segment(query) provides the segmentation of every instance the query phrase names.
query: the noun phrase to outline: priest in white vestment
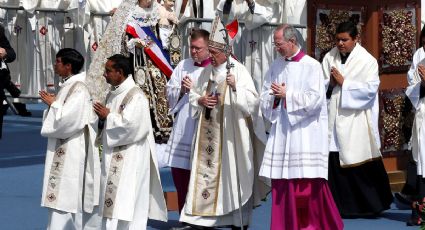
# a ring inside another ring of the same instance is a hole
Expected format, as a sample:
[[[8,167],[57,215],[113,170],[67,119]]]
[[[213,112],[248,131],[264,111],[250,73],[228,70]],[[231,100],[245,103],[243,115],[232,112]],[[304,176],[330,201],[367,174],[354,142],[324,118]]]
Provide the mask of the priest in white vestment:
[[[195,133],[196,119],[191,116],[191,108],[189,102],[189,91],[198,79],[203,69],[209,65],[211,61],[209,57],[208,46],[209,32],[202,29],[195,29],[191,31],[189,48],[190,47],[191,58],[186,59],[181,61],[174,70],[170,80],[167,84],[167,93],[170,111],[175,117],[173,128],[167,147],[167,165],[171,168],[174,184],[177,191],[179,212],[182,209],[185,202],[190,176],[190,157],[192,149],[193,138]]]
[[[99,118],[99,138],[103,146],[102,153],[100,203],[99,215],[103,217],[101,229],[133,229],[142,230],[146,229],[148,218],[167,222],[167,210],[160,180],[155,151],[155,145],[149,111],[149,101],[130,75],[131,69],[127,58],[119,53],[108,58],[106,63],[104,76],[107,82],[111,85],[111,89],[107,96],[105,106],[97,101],[94,105],[94,109]]]
[[[93,114],[90,94],[85,82],[85,72],[79,73],[84,64],[84,57],[74,49],[67,48],[59,51],[56,56],[55,71],[62,79],[58,94],[55,96],[44,91],[40,91],[40,96],[43,102],[50,107],[45,111],[41,135],[48,138],[41,206],[48,208],[48,215],[49,219],[47,229],[63,229],[68,230],[95,229],[101,222],[90,221],[93,211],[99,205],[99,192],[100,166],[99,155],[92,145],[95,135],[94,130],[90,127],[89,122]]]
[[[296,229],[343,229],[343,223],[327,183],[328,169],[328,158],[327,127],[328,121],[324,79],[319,62],[307,55],[301,50],[296,37],[296,30],[291,26],[283,24],[274,31],[274,44],[277,51],[281,56],[274,61],[266,75],[261,96],[261,108],[264,118],[270,121],[272,125],[259,175],[272,179],[272,210],[270,230]]]
[[[329,159],[329,183],[335,201],[342,216],[374,216],[389,208],[392,201],[392,196],[388,178],[382,160],[378,127],[378,115],[379,111],[378,94],[378,88],[380,83],[378,71],[378,64],[375,58],[370,54],[358,43],[358,29],[352,22],[345,22],[338,25],[336,32],[336,46],[324,56],[322,66],[325,79],[329,85],[328,92],[330,96],[329,107],[329,148],[330,152]]]
[[[412,63],[407,75],[407,79],[409,85],[406,90],[406,94],[411,102],[415,111],[415,117],[412,129],[412,136],[411,141],[413,162],[417,163],[415,164],[409,162],[408,166],[406,184],[403,188],[402,193],[405,195],[410,195],[413,201],[411,217],[407,221],[407,225],[421,225],[425,221],[421,219],[419,215],[421,211],[419,206],[422,202],[425,195],[425,181],[424,177],[425,161],[425,125],[424,121],[425,115],[425,103],[424,99],[425,93],[425,53],[424,49],[425,45],[425,27],[423,27],[420,37],[420,48],[414,53]],[[414,170],[416,174],[409,174],[409,172]],[[415,191],[414,194],[408,194],[411,190]],[[408,170],[410,166],[412,170]]]
[[[261,199],[265,197],[270,188],[258,176],[258,168],[264,148],[265,134],[262,118],[258,116],[259,110],[259,96],[256,91],[251,77],[245,67],[234,59],[229,57],[230,64],[234,66],[227,74],[226,63],[226,54],[229,49],[225,44],[223,26],[218,17],[214,20],[209,42],[209,49],[211,57],[211,65],[204,69],[189,94],[192,116],[198,119],[191,163],[191,174],[186,202],[180,216],[180,221],[192,225],[209,227],[230,226],[235,229],[239,229],[242,223],[245,228],[249,225],[253,207],[260,204]],[[242,222],[238,211],[242,211]]]

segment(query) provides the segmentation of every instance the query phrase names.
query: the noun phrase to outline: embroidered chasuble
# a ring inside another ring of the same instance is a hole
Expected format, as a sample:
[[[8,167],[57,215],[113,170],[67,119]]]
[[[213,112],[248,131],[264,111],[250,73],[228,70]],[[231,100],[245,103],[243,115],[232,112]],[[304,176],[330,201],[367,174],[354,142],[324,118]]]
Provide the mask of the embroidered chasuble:
[[[208,83],[207,92],[210,92],[217,96],[219,101],[219,106],[217,106],[209,112],[209,118],[205,108],[200,117],[200,130],[199,139],[197,168],[195,176],[195,185],[193,205],[193,213],[196,215],[202,215],[204,216],[215,215],[217,206],[217,200],[219,185],[221,171],[222,149],[221,139],[223,131],[223,103],[227,85],[225,81],[219,84],[211,80]],[[217,89],[213,93],[212,90],[214,84]]]
[[[103,218],[103,222],[114,221],[129,222],[130,229],[144,229],[146,226],[145,220],[149,218],[163,221],[167,218],[165,201],[159,175],[155,150],[155,146],[150,117],[148,110],[148,101],[140,88],[136,86],[132,78],[128,77],[123,83],[109,93],[105,104],[110,110],[103,127],[100,138],[103,144],[102,159],[101,194],[100,214]]]
[[[123,167],[125,155],[126,155],[125,150],[127,149],[127,145],[122,146],[114,147],[110,164],[106,186],[105,199],[103,215],[104,217],[113,218],[113,213],[115,201]],[[137,87],[133,87],[127,94],[124,98],[119,107],[118,113],[121,114],[125,107],[128,102],[138,93],[140,93],[140,89]]]
[[[85,73],[81,73],[74,76],[65,82],[60,84],[61,88],[50,108],[45,111],[41,135],[49,138],[48,142],[44,175],[42,199],[41,204],[42,206],[66,212],[73,213],[81,212],[79,202],[84,201],[81,209],[88,213],[92,213],[94,207],[98,205],[99,197],[100,165],[99,156],[91,141],[95,139],[95,132],[89,124],[89,120],[92,113],[92,108],[89,91],[84,83]]]

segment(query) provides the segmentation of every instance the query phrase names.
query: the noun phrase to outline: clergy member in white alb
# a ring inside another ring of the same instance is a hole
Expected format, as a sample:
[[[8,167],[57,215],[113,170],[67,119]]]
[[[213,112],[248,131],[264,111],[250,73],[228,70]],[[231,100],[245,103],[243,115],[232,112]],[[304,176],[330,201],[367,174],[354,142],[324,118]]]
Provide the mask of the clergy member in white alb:
[[[56,56],[55,71],[63,80],[59,85],[60,89],[56,96],[41,90],[39,94],[43,102],[50,107],[45,111],[41,135],[48,138],[43,187],[42,200],[41,205],[48,208],[48,214],[49,220],[47,229],[63,229],[70,230],[95,228],[98,223],[88,221],[94,208],[99,205],[99,188],[100,164],[98,152],[94,150],[92,145],[95,135],[89,124],[90,119],[93,115],[91,99],[88,89],[85,83],[85,72],[79,73],[84,64],[84,57],[74,49],[66,48],[59,51]]]
[[[177,191],[179,212],[184,205],[190,178],[190,159],[192,148],[192,143],[195,132],[196,118],[191,117],[191,108],[189,102],[189,91],[195,83],[204,68],[210,64],[208,45],[209,32],[202,29],[192,29],[190,37],[190,50],[191,58],[186,59],[181,61],[174,70],[170,80],[167,82],[167,93],[170,111],[175,117],[173,128],[168,144],[167,149],[168,165],[171,169],[174,182]]]
[[[307,55],[301,50],[296,37],[296,32],[293,27],[285,24],[278,27],[274,33],[274,43],[276,50],[280,55],[272,64],[265,77],[260,104],[264,118],[272,123],[261,168],[260,175],[272,179],[272,212],[270,229],[277,230],[306,229],[307,225],[312,229],[343,229],[343,223],[327,183],[328,169],[327,112],[324,79],[319,62]]]
[[[253,207],[258,206],[269,190],[267,186],[259,180],[257,167],[260,163],[264,149],[264,145],[260,140],[265,141],[265,134],[263,121],[259,114],[259,96],[256,91],[251,76],[243,65],[230,57],[230,61],[234,66],[228,75],[226,67],[226,54],[229,48],[224,40],[225,30],[218,16],[213,22],[211,34],[208,44],[211,57],[211,65],[204,69],[189,94],[192,116],[198,118],[196,135],[191,160],[191,174],[186,201],[179,220],[191,225],[210,227],[229,226],[238,230],[241,224],[239,213],[240,208],[243,213],[243,224],[246,229],[250,221]],[[238,197],[239,191],[241,196],[240,203]]]
[[[378,128],[378,115],[379,111],[378,94],[378,88],[380,83],[377,60],[358,43],[359,36],[357,27],[351,22],[343,22],[336,27],[336,46],[325,55],[322,64],[325,80],[329,83],[328,92],[331,93],[328,109],[329,113],[329,168],[328,181],[335,201],[342,217],[373,216],[378,215],[390,207],[393,198],[389,184],[389,180],[382,161],[382,156],[380,152],[380,140]]]
[[[425,43],[425,25],[422,29],[420,37],[420,48],[414,53],[412,63],[407,75],[407,78],[409,85],[406,90],[406,94],[410,100],[415,110],[415,117],[412,129],[412,137],[411,141],[412,151],[412,156],[416,164],[409,164],[407,168],[412,167],[412,170],[407,170],[408,174],[408,178],[413,178],[411,183],[407,179],[405,187],[402,192],[408,191],[406,187],[411,187],[410,184],[412,185],[417,194],[412,195],[413,204],[412,207],[412,213],[406,225],[421,225],[425,220],[421,220],[419,213],[421,213],[422,202],[425,196],[425,180],[424,176],[425,166],[425,124],[424,120],[425,116],[425,102],[424,98],[425,94],[425,49],[424,51]],[[409,171],[413,171],[416,173],[411,175],[410,176]],[[404,195],[411,195],[406,192]]]
[[[145,95],[135,83],[131,75],[130,63],[126,57],[120,54],[116,54],[107,59],[104,76],[111,89],[106,98],[106,105],[97,102],[93,105],[94,109],[99,118],[98,126],[100,130],[98,134],[103,146],[102,153],[100,203],[100,214],[103,218],[101,229],[107,230],[124,229],[145,230],[148,218],[167,222],[167,212],[162,188],[160,180],[155,151],[155,145],[149,111],[149,103]]]

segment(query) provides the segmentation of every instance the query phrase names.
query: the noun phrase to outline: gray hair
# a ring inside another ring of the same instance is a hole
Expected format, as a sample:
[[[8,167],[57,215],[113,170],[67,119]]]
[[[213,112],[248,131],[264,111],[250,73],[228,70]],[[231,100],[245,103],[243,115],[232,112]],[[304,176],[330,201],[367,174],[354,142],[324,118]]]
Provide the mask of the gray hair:
[[[299,48],[300,46],[300,41],[303,41],[303,39],[300,40],[299,33],[293,26],[286,24],[282,24],[276,28],[275,33],[282,31],[283,39],[286,41],[292,40]]]
[[[296,30],[293,26],[289,25],[287,25],[287,26],[283,28],[283,37],[285,40],[286,41],[293,40],[295,44],[299,47],[300,46],[298,38],[298,34]]]

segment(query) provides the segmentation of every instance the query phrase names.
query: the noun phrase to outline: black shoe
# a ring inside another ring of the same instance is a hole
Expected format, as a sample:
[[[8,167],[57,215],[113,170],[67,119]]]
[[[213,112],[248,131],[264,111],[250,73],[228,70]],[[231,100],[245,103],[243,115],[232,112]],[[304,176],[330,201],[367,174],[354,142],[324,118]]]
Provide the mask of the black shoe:
[[[406,195],[400,192],[398,192],[394,194],[395,198],[401,203],[406,205],[411,206],[412,202],[413,202],[408,195]]]
[[[9,105],[7,104],[3,104],[1,108],[2,108],[0,112],[3,114],[1,115],[7,115],[7,110],[9,109]]]
[[[14,106],[18,112],[19,115],[25,117],[33,116],[31,115],[33,114],[26,109],[26,105],[22,103],[13,103]]]

